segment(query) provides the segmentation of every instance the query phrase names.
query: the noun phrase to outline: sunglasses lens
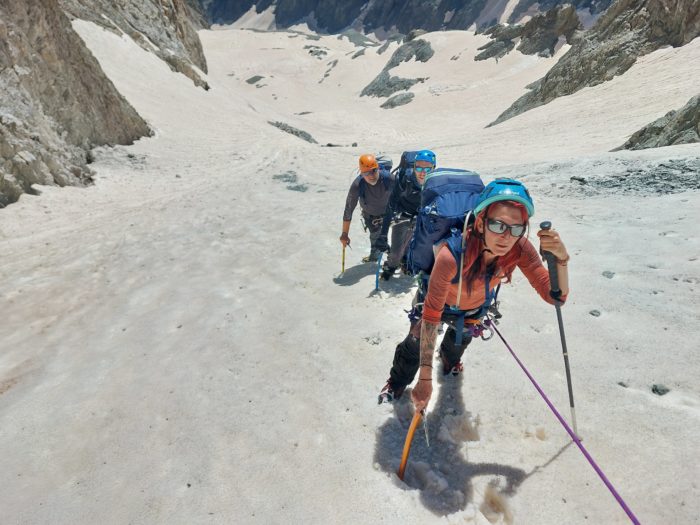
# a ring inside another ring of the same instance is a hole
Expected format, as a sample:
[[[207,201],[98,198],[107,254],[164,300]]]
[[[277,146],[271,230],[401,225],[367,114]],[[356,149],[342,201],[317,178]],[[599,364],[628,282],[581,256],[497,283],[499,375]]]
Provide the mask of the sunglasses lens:
[[[511,234],[516,237],[519,237],[523,235],[525,230],[525,226],[523,225],[512,225],[511,227],[510,225]]]
[[[524,234],[525,230],[525,225],[507,225],[499,220],[487,219],[487,226],[490,231],[497,234],[502,234],[508,229],[510,229],[510,232],[513,237],[520,237]]]
[[[487,222],[488,229],[494,233],[500,234],[504,233],[507,227],[505,224],[499,221],[490,219]]]

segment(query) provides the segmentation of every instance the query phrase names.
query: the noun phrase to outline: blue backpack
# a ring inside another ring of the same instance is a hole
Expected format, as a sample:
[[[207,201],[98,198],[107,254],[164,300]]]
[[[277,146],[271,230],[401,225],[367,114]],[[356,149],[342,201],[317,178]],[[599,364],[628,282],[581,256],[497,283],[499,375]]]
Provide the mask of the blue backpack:
[[[385,189],[389,190],[391,186],[391,180],[390,176],[393,164],[392,160],[388,157],[383,156],[379,156],[376,158],[379,168],[380,180],[384,185]],[[359,198],[364,204],[365,198],[365,193],[367,184],[362,175],[358,175],[359,182],[358,195],[359,193]]]
[[[426,177],[421,194],[421,205],[408,251],[407,260],[410,270],[414,275],[421,272],[428,276],[432,270],[435,258],[434,247],[437,243],[447,242],[455,258],[461,254],[461,240],[465,217],[474,208],[481,193],[485,186],[479,175],[473,171],[447,168],[438,168]]]
[[[427,292],[429,279],[435,260],[435,245],[446,243],[457,262],[457,273],[452,282],[459,283],[458,305],[461,292],[461,264],[463,249],[462,240],[468,214],[473,210],[485,186],[477,173],[468,170],[439,168],[428,175],[425,180],[421,196],[421,206],[408,251],[407,262],[413,274],[419,274],[419,302],[423,301]],[[490,290],[487,285],[486,300],[476,315],[484,315],[496,297],[498,290]],[[446,306],[445,312],[455,315],[458,320],[457,326],[463,326],[466,313],[453,306]],[[455,344],[461,345],[463,336],[462,330],[457,330],[455,336]],[[408,315],[412,322],[420,317],[415,307]],[[474,331],[473,336],[482,334]]]

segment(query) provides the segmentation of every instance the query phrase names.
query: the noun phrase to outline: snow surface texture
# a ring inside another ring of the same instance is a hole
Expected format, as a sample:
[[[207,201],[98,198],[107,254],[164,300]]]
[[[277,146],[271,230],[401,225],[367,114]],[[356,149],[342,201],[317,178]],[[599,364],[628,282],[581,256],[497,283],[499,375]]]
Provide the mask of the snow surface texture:
[[[40,187],[41,197],[25,196],[0,214],[0,313],[0,506],[3,524],[154,523],[426,523],[611,524],[629,521],[500,342],[474,342],[465,355],[465,374],[438,380],[428,416],[429,448],[419,427],[403,483],[395,474],[412,411],[408,395],[394,406],[376,405],[376,396],[387,377],[396,344],[405,336],[413,285],[407,277],[396,277],[374,292],[374,267],[359,263],[369,247],[356,213],[343,276],[339,237],[343,205],[359,153],[381,150],[398,161],[402,149],[434,148],[440,165],[479,170],[487,180],[499,175],[522,177],[536,200],[535,222],[551,218],[570,250],[571,298],[563,309],[580,431],[585,445],[643,523],[698,523],[700,502],[697,438],[700,428],[698,283],[700,203],[699,191],[644,192],[644,181],[658,165],[697,166],[699,145],[607,154],[642,126],[686,102],[699,86],[700,41],[646,55],[624,76],[560,99],[488,130],[483,127],[544,74],[566,49],[549,59],[511,53],[497,63],[471,60],[486,38],[460,31],[425,35],[437,53],[428,63],[404,62],[392,74],[430,79],[413,87],[414,101],[389,111],[378,108],[382,101],[357,95],[391,57],[369,47],[362,56],[347,38],[323,37],[314,43],[329,50],[323,61],[308,53],[304,34],[227,29],[200,32],[210,69],[206,93],[131,41],[78,20],[74,25],[114,83],[157,133],[133,146],[96,151],[96,185],[86,189]],[[565,417],[570,415],[556,315],[518,274],[501,292],[502,333]],[[268,124],[277,121],[313,135],[318,146]],[[604,184],[626,176],[639,192]],[[651,392],[656,383],[671,389],[662,397]],[[256,74],[265,78],[256,86],[245,82]]]

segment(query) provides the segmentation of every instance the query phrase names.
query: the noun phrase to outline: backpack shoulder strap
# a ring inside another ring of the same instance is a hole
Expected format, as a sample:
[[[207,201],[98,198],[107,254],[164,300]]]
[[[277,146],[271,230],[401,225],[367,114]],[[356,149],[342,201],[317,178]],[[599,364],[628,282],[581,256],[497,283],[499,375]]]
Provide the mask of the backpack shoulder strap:
[[[358,188],[358,195],[360,200],[364,203],[366,199],[365,198],[366,182],[362,176],[358,175],[357,179],[359,179]]]
[[[390,174],[386,172],[382,172],[380,176],[382,182],[386,190],[389,190],[391,186],[391,179]]]

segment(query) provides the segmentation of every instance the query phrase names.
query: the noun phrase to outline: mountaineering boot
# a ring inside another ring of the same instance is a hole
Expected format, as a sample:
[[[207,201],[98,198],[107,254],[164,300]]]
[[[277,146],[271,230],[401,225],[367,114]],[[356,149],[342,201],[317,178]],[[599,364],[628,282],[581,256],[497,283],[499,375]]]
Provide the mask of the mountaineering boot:
[[[402,395],[405,389],[405,387],[394,389],[391,384],[389,380],[387,382],[380,392],[378,396],[378,404],[387,403],[391,403],[395,400],[399,399]]]
[[[441,352],[440,356],[443,367],[443,377],[450,374],[454,376],[458,376],[464,369],[463,364],[461,360],[457,361],[454,365],[450,365],[444,355],[443,356]]]
[[[379,257],[382,252],[372,249],[368,255],[362,258],[362,262],[365,263],[372,262],[376,262],[379,258]]]
[[[385,264],[382,271],[381,276],[380,274],[381,279],[386,281],[390,280],[393,275],[394,275],[396,268],[388,266]]]
[[[463,362],[462,364],[461,360],[451,367],[451,369],[445,373],[450,373],[454,376],[457,376],[464,371]]]

